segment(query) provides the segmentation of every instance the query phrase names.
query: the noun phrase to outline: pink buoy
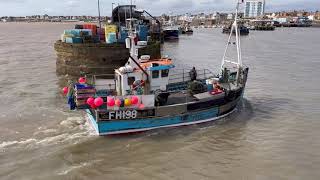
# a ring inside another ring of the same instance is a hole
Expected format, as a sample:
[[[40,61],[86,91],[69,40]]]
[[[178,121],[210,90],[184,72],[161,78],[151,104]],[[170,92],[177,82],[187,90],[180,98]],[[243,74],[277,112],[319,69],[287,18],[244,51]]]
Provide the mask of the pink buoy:
[[[113,107],[115,105],[115,101],[114,98],[110,97],[108,97],[107,100],[107,104],[108,106]]]
[[[86,78],[84,77],[80,77],[78,81],[79,81],[80,84],[85,84],[86,82]]]
[[[69,88],[68,87],[64,87],[62,90],[64,95],[68,95],[67,94],[69,90]]]
[[[116,99],[115,101],[115,105],[119,107],[121,106],[121,100],[120,99]]]
[[[139,107],[139,109],[144,109],[145,107],[145,105],[144,104],[140,104]]]
[[[134,95],[131,99],[131,103],[134,105],[138,104],[139,100],[139,97],[135,96]]]
[[[96,109],[98,107],[94,104],[93,104],[89,106],[93,109]]]
[[[95,99],[93,97],[89,97],[91,98],[88,98],[86,102],[87,102],[87,104],[91,106],[95,104],[94,103]]]
[[[97,108],[98,107],[102,106],[104,102],[102,98],[100,97],[99,97],[94,100],[94,104]]]

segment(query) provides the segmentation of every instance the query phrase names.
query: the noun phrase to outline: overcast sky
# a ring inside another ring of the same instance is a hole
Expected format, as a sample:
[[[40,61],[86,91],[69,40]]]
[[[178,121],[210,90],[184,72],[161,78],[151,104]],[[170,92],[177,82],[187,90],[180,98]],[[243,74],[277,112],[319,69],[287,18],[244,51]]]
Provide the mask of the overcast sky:
[[[97,15],[97,0],[0,0],[0,8],[1,6],[0,16],[4,16],[8,15],[15,16],[20,16],[40,14],[59,15]],[[226,11],[231,11],[234,9],[236,0],[133,0],[133,3],[137,4],[139,9],[144,9],[155,15],[159,15],[163,13],[170,14],[196,13],[201,12]],[[267,11],[291,10],[295,9],[300,10],[310,10],[314,11],[318,9],[320,10],[320,0],[266,0],[266,7]],[[111,15],[111,3],[129,4],[131,0],[100,0],[101,3],[102,15]]]

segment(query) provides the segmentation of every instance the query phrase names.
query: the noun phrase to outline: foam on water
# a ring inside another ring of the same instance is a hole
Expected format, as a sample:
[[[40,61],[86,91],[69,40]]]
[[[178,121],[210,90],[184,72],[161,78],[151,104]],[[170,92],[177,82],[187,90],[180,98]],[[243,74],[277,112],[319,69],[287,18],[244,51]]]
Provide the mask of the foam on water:
[[[85,168],[94,164],[95,163],[102,161],[100,160],[94,160],[87,162],[83,162],[76,165],[72,165],[65,168],[57,173],[59,175],[66,175],[73,171],[81,168]]]
[[[28,139],[19,141],[11,141],[3,142],[0,144],[0,148],[8,148],[12,146],[26,145],[27,144],[36,143],[37,141],[36,139],[30,138],[32,139]]]
[[[85,118],[79,117],[68,117],[67,119],[60,122],[56,129],[47,129],[43,127],[39,127],[37,131],[33,133],[34,137],[27,139],[22,139],[18,141],[5,141],[0,144],[0,149],[18,148],[22,148],[33,149],[41,147],[46,146],[61,144],[69,142],[76,143],[80,140],[95,135],[93,130],[88,123]],[[35,137],[40,136],[40,139]]]

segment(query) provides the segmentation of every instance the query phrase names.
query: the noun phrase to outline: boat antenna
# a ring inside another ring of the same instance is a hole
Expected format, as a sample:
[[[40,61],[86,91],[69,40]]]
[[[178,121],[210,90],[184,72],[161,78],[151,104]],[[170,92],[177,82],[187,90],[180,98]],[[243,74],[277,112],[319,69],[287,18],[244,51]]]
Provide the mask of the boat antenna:
[[[132,0],[129,2],[131,2],[130,5],[130,29],[134,28],[133,27],[132,14]]]
[[[120,8],[120,4],[118,2],[118,23],[119,33],[120,31],[120,11],[119,13]]]
[[[101,40],[100,36],[101,36],[102,29],[100,28],[102,28],[101,21],[100,5],[100,0],[98,0],[98,11],[99,25],[99,31],[98,35],[99,41]]]
[[[125,14],[125,18],[126,28],[128,28],[127,23],[127,12],[126,8],[124,12]]]
[[[243,65],[242,62],[241,46],[240,39],[240,32],[238,26],[238,19],[239,7],[243,2],[243,0],[237,0],[237,3],[235,16],[233,24],[232,24],[230,33],[226,47],[222,61],[221,68],[222,71],[226,62],[232,64],[237,65],[238,71],[241,69]],[[234,33],[235,30],[236,39],[237,55],[237,62],[228,60],[226,60],[226,56],[229,46],[230,45],[232,44],[231,41],[232,34]],[[239,74],[240,73],[237,73],[237,77]]]
[[[131,0],[130,9],[130,17],[129,21],[130,25],[129,30],[130,48],[130,54],[131,58],[133,57],[134,59],[138,61],[138,48],[136,47],[135,40],[135,33],[133,29],[133,25],[132,12],[132,0]]]
[[[112,3],[112,7],[111,16],[111,20],[113,20],[113,12],[115,3]]]

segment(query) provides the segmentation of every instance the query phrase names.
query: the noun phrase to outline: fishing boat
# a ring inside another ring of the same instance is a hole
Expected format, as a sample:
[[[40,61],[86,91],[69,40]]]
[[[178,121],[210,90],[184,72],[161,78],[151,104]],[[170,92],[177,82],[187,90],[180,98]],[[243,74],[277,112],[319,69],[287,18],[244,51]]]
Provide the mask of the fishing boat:
[[[178,26],[173,22],[175,21],[170,18],[168,22],[164,25],[163,30],[163,34],[164,40],[178,40],[179,38],[180,31],[179,26]]]
[[[120,68],[116,69],[114,74],[89,75],[80,78],[78,82],[74,83],[71,82],[69,87],[65,87],[63,90],[67,95],[69,104],[71,109],[85,110],[88,120],[98,135],[108,135],[138,132],[162,128],[175,127],[210,122],[225,117],[234,112],[244,93],[248,75],[249,68],[243,65],[241,55],[240,35],[237,18],[239,3],[238,4],[235,19],[231,29],[236,31],[236,37],[230,33],[221,65],[218,69],[220,69],[220,73],[216,75],[207,69],[198,69],[194,67],[190,69],[178,69],[170,58],[152,59],[148,55],[138,56],[139,49],[146,44],[143,42],[135,42],[136,33],[130,28],[129,36],[126,40],[126,45],[130,50],[130,55],[126,65]],[[227,55],[230,48],[236,48],[237,52],[237,58],[229,58]],[[235,37],[237,43],[231,43]]]
[[[193,29],[189,26],[182,26],[180,27],[179,28],[179,33],[182,34],[187,34],[188,35],[193,34]]]
[[[273,31],[275,30],[274,21],[272,20],[250,20],[250,24],[252,25],[250,28],[250,30],[265,31]]]
[[[240,35],[248,35],[250,32],[249,28],[243,25],[245,24],[241,23],[240,22],[239,27],[238,25]],[[231,30],[232,28],[232,23],[231,25],[225,26],[223,28],[222,33],[227,34],[231,34],[229,33],[233,32],[231,33],[235,35],[236,34],[236,30]]]
[[[178,26],[179,34],[185,34],[185,30],[184,26],[180,26],[179,28]]]
[[[184,30],[185,34],[193,34],[193,28],[192,30],[191,26],[187,25],[189,26],[186,26]]]
[[[165,41],[166,40],[175,40],[179,39],[179,32],[180,32],[178,27],[172,26],[166,26],[168,27],[164,27],[163,32]]]

